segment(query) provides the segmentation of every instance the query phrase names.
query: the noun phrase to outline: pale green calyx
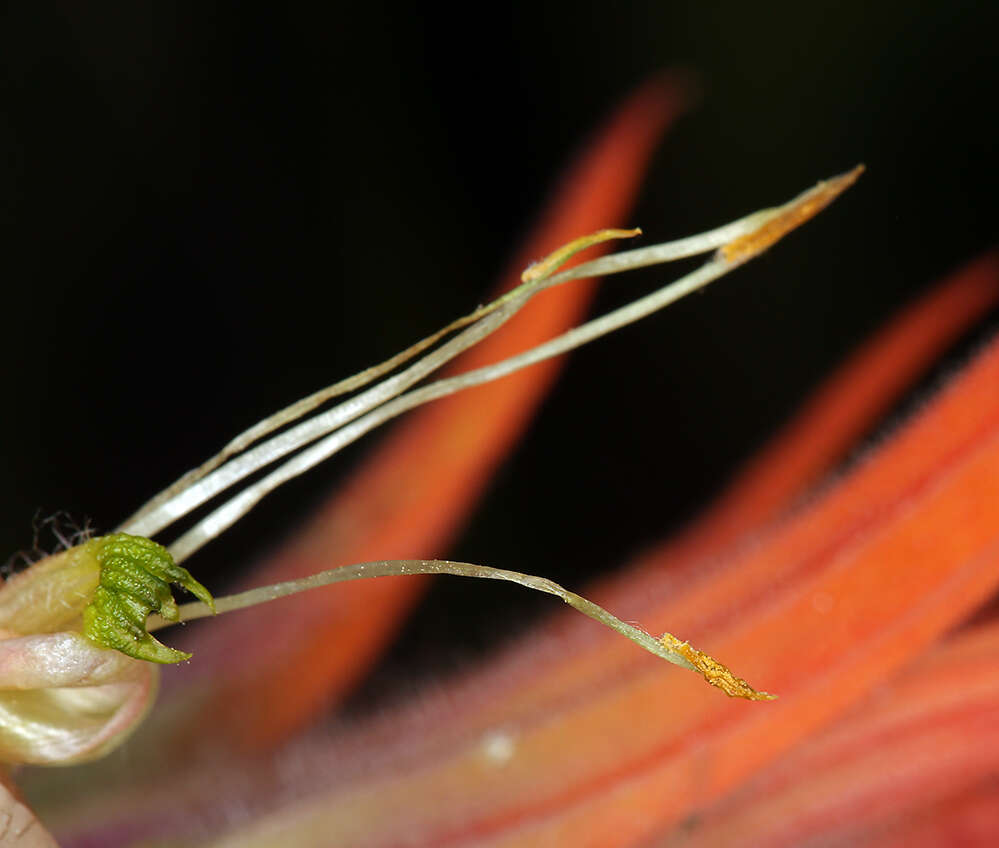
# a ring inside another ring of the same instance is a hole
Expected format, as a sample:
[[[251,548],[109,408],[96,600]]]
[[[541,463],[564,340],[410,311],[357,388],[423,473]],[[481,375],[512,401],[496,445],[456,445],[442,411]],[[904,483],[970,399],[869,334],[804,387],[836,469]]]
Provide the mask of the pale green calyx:
[[[214,611],[214,600],[206,588],[192,577],[186,569],[175,564],[166,548],[146,538],[119,533],[92,540],[93,554],[100,568],[99,583],[90,602],[83,612],[83,634],[99,644],[138,659],[159,663],[177,663],[191,658],[190,654],[167,647],[147,632],[146,618],[153,612],[169,621],[177,621],[180,615],[169,584],[176,584],[190,592]]]

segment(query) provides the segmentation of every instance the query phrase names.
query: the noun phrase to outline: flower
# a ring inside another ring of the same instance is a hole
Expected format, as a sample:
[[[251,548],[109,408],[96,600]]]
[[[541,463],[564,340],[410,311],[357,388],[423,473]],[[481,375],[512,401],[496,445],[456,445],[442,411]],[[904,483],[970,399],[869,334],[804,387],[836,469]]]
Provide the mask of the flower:
[[[813,488],[859,434],[942,348],[999,297],[999,257],[988,255],[915,305],[842,368],[701,520],[594,591],[598,599],[621,615],[689,637],[782,697],[767,705],[731,701],[574,617],[560,616],[468,677],[367,722],[298,734],[347,691],[391,636],[421,587],[413,579],[370,581],[300,598],[278,623],[224,622],[189,641],[199,661],[170,684],[170,696],[123,759],[90,767],[102,795],[50,787],[48,803],[36,774],[25,786],[67,844],[121,844],[159,836],[234,845],[647,845],[682,839],[722,842],[733,832],[754,845],[818,836],[875,841],[914,810],[941,834],[954,825],[950,811],[990,809],[988,782],[999,763],[988,733],[999,690],[991,672],[999,642],[990,623],[954,637],[946,635],[989,598],[999,580],[999,344],[990,345],[891,438],[824,488]],[[406,423],[302,536],[255,579],[274,580],[343,562],[436,552],[459,523],[551,376],[550,370],[430,407]],[[620,123],[614,153],[631,137],[634,147],[620,161],[638,164],[671,104],[659,91]],[[883,779],[884,759],[870,755],[875,742],[900,755],[920,755],[893,785]],[[618,168],[595,168],[624,197]],[[548,316],[580,307],[578,293],[559,309],[552,296]],[[891,809],[863,803],[891,793]]]

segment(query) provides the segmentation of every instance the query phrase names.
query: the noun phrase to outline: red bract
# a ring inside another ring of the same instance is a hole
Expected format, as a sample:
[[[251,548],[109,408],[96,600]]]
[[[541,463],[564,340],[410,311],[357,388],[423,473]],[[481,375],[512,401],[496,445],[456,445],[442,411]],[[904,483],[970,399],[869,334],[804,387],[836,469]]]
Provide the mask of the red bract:
[[[650,629],[670,626],[781,695],[780,701],[762,707],[730,702],[595,633],[587,645],[557,632],[533,637],[494,671],[484,673],[410,712],[325,748],[318,758],[338,765],[340,776],[376,749],[382,765],[337,786],[280,823],[279,832],[292,839],[312,827],[350,845],[392,845],[407,837],[417,844],[638,845],[716,800],[852,706],[987,598],[999,580],[999,348],[996,343],[978,356],[929,406],[828,491],[769,527],[757,528],[750,541],[732,544],[680,581],[663,568],[661,600],[646,570],[631,606]],[[996,266],[991,258],[969,273],[996,291]]]

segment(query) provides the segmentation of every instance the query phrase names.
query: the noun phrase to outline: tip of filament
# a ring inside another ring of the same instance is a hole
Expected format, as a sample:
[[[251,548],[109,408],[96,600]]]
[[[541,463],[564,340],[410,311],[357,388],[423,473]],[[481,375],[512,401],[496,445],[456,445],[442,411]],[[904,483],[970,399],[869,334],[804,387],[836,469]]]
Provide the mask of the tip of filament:
[[[856,182],[865,169],[865,165],[859,164],[851,170],[818,184],[776,211],[776,215],[770,218],[757,229],[730,242],[719,249],[719,256],[728,263],[742,263],[763,252],[789,233],[819,213]]]
[[[735,675],[730,669],[707,654],[680,640],[668,633],[664,633],[661,640],[666,649],[681,656],[689,662],[702,676],[711,685],[719,688],[729,696],[758,701],[776,700],[777,696],[754,688],[743,679]]]

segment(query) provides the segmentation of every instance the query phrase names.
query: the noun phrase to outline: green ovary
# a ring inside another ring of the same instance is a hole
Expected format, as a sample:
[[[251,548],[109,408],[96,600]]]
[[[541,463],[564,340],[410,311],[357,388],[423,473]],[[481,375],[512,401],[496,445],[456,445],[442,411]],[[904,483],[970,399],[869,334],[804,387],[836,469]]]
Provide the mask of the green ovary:
[[[176,565],[168,551],[162,546],[146,538],[124,534],[115,534],[92,540],[86,544],[94,546],[93,554],[100,568],[99,583],[89,604],[83,611],[83,634],[99,644],[138,659],[159,663],[174,663],[190,659],[190,654],[167,647],[146,631],[146,617],[155,612],[169,621],[178,621],[178,609],[171,593],[170,584],[180,585],[214,610],[214,600],[206,588],[192,577],[186,569]]]

